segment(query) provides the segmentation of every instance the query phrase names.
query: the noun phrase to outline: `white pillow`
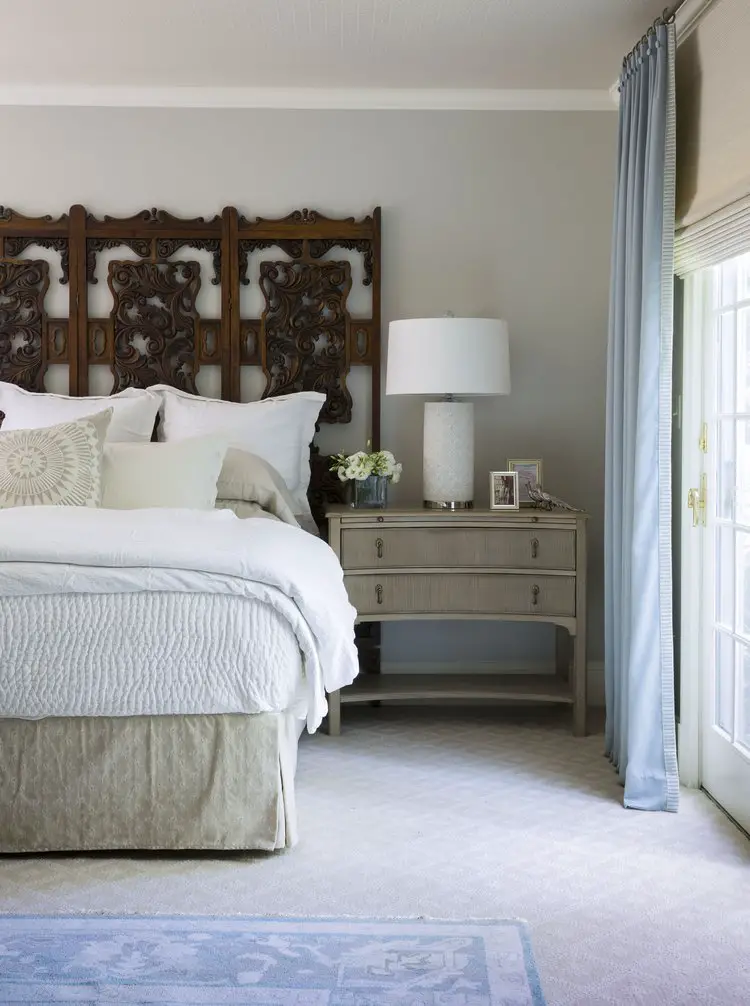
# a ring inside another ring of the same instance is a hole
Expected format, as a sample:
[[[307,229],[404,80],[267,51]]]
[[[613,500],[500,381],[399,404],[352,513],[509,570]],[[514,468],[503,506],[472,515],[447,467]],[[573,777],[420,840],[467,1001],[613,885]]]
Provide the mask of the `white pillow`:
[[[165,385],[155,385],[150,389],[161,396],[162,402],[158,432],[159,439],[170,442],[201,434],[221,432],[227,436],[230,446],[259,456],[276,468],[294,498],[298,513],[310,514],[307,496],[310,478],[310,444],[314,438],[316,420],[325,401],[325,395],[317,392],[301,392],[248,403],[231,403],[192,395]]]
[[[105,445],[102,472],[103,491],[101,507],[115,509],[170,508],[184,508],[200,510],[213,510],[217,494],[217,482],[227,449],[226,439],[218,434],[187,439],[179,443],[109,444]]]
[[[0,429],[0,508],[56,505],[98,507],[101,499],[101,474],[103,444],[113,411],[109,409],[95,415],[69,422],[43,428],[7,431]]]
[[[296,503],[280,475],[268,462],[256,455],[230,447],[226,454],[217,485],[217,506],[232,510],[239,516],[256,516],[255,512],[247,506],[257,504],[263,509],[289,524],[296,525],[295,513]]]
[[[0,382],[0,411],[6,414],[1,426],[3,431],[38,428],[78,419],[111,407],[112,417],[107,434],[108,442],[148,442],[151,438],[160,402],[159,396],[143,389],[129,388],[111,396],[74,397],[47,393],[29,392],[7,382]]]

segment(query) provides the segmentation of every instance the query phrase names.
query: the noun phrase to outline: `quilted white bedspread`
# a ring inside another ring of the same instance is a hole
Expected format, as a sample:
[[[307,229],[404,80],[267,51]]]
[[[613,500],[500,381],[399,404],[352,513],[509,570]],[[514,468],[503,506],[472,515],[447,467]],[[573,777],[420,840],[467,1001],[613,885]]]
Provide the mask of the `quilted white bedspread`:
[[[54,507],[30,507],[0,510],[0,716],[30,718],[57,715],[154,715],[170,713],[259,712],[291,700],[306,707],[308,729],[316,730],[327,710],[325,693],[350,683],[359,671],[353,631],[355,613],[346,596],[341,568],[331,549],[322,540],[281,522],[258,519],[240,520],[230,511],[124,510]],[[143,662],[125,658],[137,644],[132,635],[153,636],[155,626],[171,626],[174,638],[164,642],[163,654],[173,653],[178,640],[193,638],[197,650],[212,640],[211,653],[227,671],[216,675],[208,665],[200,688],[173,680],[181,661],[167,661],[175,666],[169,675],[157,658],[150,687],[143,687]],[[126,610],[138,611],[130,634],[119,635],[123,658],[97,662],[86,674],[86,640],[97,647],[97,625],[110,634],[112,618],[121,618]],[[40,635],[54,651],[54,674],[36,675],[27,641]],[[286,630],[293,635],[304,662],[304,683],[289,678],[288,647],[279,638]],[[236,632],[226,632],[227,604],[233,606]],[[159,593],[144,605],[144,598],[120,597]],[[190,606],[182,595],[198,595]],[[249,648],[261,657],[248,660]],[[208,594],[213,602],[199,603]]]

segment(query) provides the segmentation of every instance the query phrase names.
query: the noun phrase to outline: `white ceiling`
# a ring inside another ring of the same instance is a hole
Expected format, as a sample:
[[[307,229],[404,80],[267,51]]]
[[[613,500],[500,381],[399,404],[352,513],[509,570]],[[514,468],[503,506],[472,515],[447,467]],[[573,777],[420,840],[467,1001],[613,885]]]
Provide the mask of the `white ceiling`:
[[[295,88],[374,89],[388,88],[513,90],[522,89],[607,89],[618,75],[621,58],[664,7],[665,0],[19,0],[0,0],[2,35],[0,86],[106,87]]]

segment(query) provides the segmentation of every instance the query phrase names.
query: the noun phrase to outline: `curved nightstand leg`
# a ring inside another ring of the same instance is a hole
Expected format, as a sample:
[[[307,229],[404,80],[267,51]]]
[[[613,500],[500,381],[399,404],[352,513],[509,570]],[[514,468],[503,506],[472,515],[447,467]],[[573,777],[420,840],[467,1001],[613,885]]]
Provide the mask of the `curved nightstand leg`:
[[[341,710],[340,691],[337,690],[328,694],[328,734],[331,736],[339,736],[341,732]]]

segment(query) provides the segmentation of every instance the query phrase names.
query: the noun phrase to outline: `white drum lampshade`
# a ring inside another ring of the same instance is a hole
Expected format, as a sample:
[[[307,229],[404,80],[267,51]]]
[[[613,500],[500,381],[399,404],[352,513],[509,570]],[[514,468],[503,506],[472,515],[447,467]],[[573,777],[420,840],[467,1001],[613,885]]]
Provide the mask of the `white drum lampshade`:
[[[443,317],[439,318],[400,320],[389,323],[386,394],[442,396],[442,401],[425,403],[424,430],[423,495],[425,506],[449,509],[467,508],[473,506],[474,460],[474,428],[473,405],[469,402],[455,401],[453,396],[504,395],[510,393],[510,376],[508,330],[505,321],[492,319]]]

